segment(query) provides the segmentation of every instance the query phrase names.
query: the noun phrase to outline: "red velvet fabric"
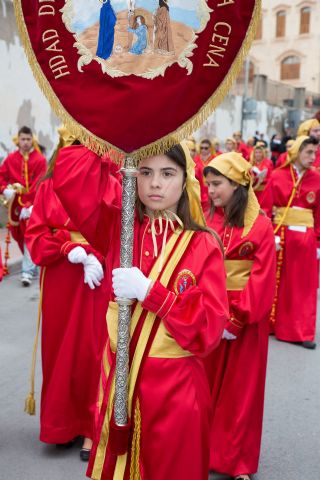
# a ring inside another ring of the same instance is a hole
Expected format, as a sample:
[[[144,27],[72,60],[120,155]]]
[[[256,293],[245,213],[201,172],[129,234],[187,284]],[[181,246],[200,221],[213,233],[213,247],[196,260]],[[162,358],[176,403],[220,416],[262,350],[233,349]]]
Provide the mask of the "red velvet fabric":
[[[262,215],[258,217],[252,229],[246,237],[241,238],[242,228],[227,229],[228,236],[224,234],[224,215],[215,214],[212,220],[207,214],[207,222],[221,237],[226,239],[226,259],[243,260],[253,260],[253,265],[247,285],[242,291],[228,291],[230,310],[230,316],[236,318],[239,328],[230,321],[226,324],[226,328],[238,337],[234,341],[222,340],[220,346],[205,359],[205,364],[212,388],[213,416],[211,435],[210,469],[233,476],[241,474],[254,474],[258,469],[261,439],[269,332],[268,321],[275,289],[275,257],[274,236],[270,220]]]
[[[209,233],[197,232],[194,236],[171,278],[167,288],[156,282],[150,292],[143,305],[145,310],[160,311],[167,330],[181,347],[192,352],[193,356],[173,359],[148,357],[144,364],[138,388],[142,420],[140,470],[142,480],[162,480],[166,478],[193,480],[208,480],[210,400],[208,385],[202,362],[199,357],[207,354],[218,345],[227,316],[227,303],[222,255],[216,240]],[[104,163],[100,166],[94,153],[80,159],[70,147],[57,160],[54,181],[56,191],[77,227],[93,246],[103,253],[107,250],[110,269],[119,266],[119,239],[120,221],[119,210],[102,201],[101,193],[105,185]],[[146,215],[142,224],[135,220],[134,233],[134,254],[133,263],[147,275],[155,261],[149,219]],[[177,296],[172,286],[180,271],[189,269],[196,277],[196,284]],[[92,192],[96,192],[96,196],[84,199],[78,196],[85,185]],[[170,292],[176,297],[174,302],[168,302],[164,308],[164,301]],[[156,240],[161,251],[162,234]],[[87,471],[90,477],[94,455]],[[72,200],[75,194],[79,200],[77,206]],[[100,479],[109,479],[105,470]],[[107,451],[105,466],[110,456]],[[99,440],[99,430],[95,443]]]
[[[164,76],[159,76],[152,80],[145,79],[134,75],[114,78],[102,73],[100,64],[94,61],[83,68],[83,74],[77,70],[78,55],[73,34],[67,30],[62,20],[61,10],[66,3],[62,0],[54,1],[55,15],[39,15],[39,9],[42,4],[37,0],[21,0],[23,14],[32,47],[42,71],[63,106],[77,122],[99,137],[111,143],[126,152],[130,152],[170,134],[196,114],[203,105],[216,91],[229,71],[241,47],[251,20],[256,0],[240,0],[220,6],[223,2],[208,0],[208,6],[213,9],[209,22],[196,41],[197,47],[190,58],[193,64],[193,71],[189,76],[187,70],[175,64],[167,69]],[[60,41],[58,45],[62,50],[70,74],[55,80],[48,62],[58,53],[46,51],[42,39],[43,33],[50,29],[56,30]],[[203,67],[208,62],[207,53],[213,50],[212,38],[219,21],[231,27],[221,25],[216,30],[216,34],[225,35],[231,30],[231,36],[226,40],[215,39],[215,46],[226,49],[213,57],[220,67]]]
[[[318,271],[316,250],[317,246],[317,240],[320,236],[320,173],[309,169],[305,174],[300,184],[291,206],[309,209],[313,210],[314,222],[314,228],[307,228],[306,233],[294,231],[287,227],[284,228],[285,239],[277,305],[275,325],[275,334],[278,339],[293,342],[313,340],[315,335],[317,302]],[[291,176],[290,166],[274,171],[265,192],[264,200],[266,208],[271,216],[272,207],[285,207],[288,203],[293,187],[292,174]]]
[[[83,281],[83,264],[71,264],[61,251],[61,247],[70,239],[70,231],[76,231],[76,227],[70,220],[52,189],[52,178],[42,183],[37,194],[32,215],[26,233],[26,241],[34,263],[47,268],[41,272],[44,276],[42,310],[42,364],[43,380],[41,396],[40,440],[47,443],[66,443],[80,434],[93,439],[93,429],[102,350],[106,340],[105,316],[110,288],[110,278],[107,272],[101,286],[92,291]],[[120,202],[117,180],[110,179],[115,188],[110,188],[107,196],[110,202]],[[87,192],[82,191],[80,195],[84,196]],[[72,198],[77,206],[76,198]]]

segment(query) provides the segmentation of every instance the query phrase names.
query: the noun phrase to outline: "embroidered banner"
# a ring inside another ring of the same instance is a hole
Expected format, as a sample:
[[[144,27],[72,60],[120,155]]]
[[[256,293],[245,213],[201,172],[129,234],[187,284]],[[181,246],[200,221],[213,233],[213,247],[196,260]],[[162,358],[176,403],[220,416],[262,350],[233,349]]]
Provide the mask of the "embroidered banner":
[[[58,116],[81,141],[102,154],[111,149],[138,157],[162,151],[176,141],[188,136],[201,125],[226,94],[239,71],[253,39],[261,8],[261,0],[13,0],[20,34],[34,75]]]

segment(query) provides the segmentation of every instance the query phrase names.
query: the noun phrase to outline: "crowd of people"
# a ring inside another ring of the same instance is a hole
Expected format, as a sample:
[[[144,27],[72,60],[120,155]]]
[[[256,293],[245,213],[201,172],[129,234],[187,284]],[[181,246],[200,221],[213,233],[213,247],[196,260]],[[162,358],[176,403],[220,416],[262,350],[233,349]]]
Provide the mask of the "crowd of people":
[[[88,462],[87,476],[95,480],[121,479],[126,480],[207,480],[209,471],[226,474],[237,480],[249,480],[258,470],[262,429],[269,334],[311,350],[317,347],[315,342],[320,226],[320,122],[315,118],[301,124],[295,138],[273,136],[269,145],[259,132],[245,143],[238,131],[222,144],[217,140],[204,139],[198,144],[192,139],[177,144],[162,154],[142,159],[137,167],[137,194],[134,225],[133,268],[120,268],[121,214],[122,181],[118,168],[106,154],[101,158],[83,145],[64,127],[59,130],[60,140],[48,167],[31,130],[25,126],[18,131],[17,150],[6,158],[0,167],[0,191],[7,206],[10,231],[23,253],[21,283],[29,287],[40,266],[41,341],[43,382],[41,392],[40,441],[68,448],[79,435],[84,438],[79,457]],[[118,305],[118,298],[132,299],[130,336],[128,412],[130,421],[126,432],[115,425],[113,417]],[[28,413],[34,414],[34,387],[25,405]]]

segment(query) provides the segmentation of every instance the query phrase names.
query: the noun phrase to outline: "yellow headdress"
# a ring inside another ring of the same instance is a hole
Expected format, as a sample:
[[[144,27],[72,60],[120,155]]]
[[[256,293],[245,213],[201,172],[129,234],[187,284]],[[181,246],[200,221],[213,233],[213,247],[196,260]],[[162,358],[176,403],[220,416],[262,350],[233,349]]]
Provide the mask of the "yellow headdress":
[[[182,141],[180,144],[184,152],[186,159],[186,168],[187,172],[186,185],[186,190],[188,195],[191,215],[194,221],[200,225],[205,226],[206,224],[201,204],[200,184],[199,183],[195,176],[195,163],[191,156],[186,142]]]
[[[209,163],[209,166],[219,171],[223,175],[234,182],[247,187],[248,185],[248,202],[245,213],[244,220],[244,227],[242,237],[246,236],[250,231],[260,212],[260,207],[252,186],[251,165],[249,162],[245,160],[241,154],[234,152],[228,152],[218,156]]]
[[[312,119],[307,120],[300,124],[299,129],[298,127],[297,137],[302,136],[308,136],[310,135],[310,131],[313,127],[314,128],[320,127],[320,124],[318,120],[314,118]]]
[[[292,145],[288,150],[288,153],[287,160],[282,167],[283,168],[287,166],[291,163],[295,161],[298,157],[299,152],[302,144],[305,140],[309,139],[310,137],[306,135],[301,135],[296,139]]]

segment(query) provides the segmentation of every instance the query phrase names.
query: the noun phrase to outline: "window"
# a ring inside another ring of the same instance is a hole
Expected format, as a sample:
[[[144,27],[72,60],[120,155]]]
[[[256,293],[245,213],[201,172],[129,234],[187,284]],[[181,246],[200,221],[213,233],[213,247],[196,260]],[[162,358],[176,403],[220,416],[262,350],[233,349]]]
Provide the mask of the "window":
[[[277,12],[276,17],[276,37],[279,38],[280,38],[285,36],[286,22],[286,13],[284,10],[282,11]]]
[[[286,80],[299,79],[300,77],[300,58],[296,56],[287,56],[281,63],[281,80]]]
[[[300,10],[300,34],[305,34],[309,33],[310,29],[310,25],[311,9],[310,7],[305,7]]]
[[[263,24],[262,17],[261,17],[259,22],[257,28],[255,39],[257,40],[261,40],[262,38],[263,28]]]

